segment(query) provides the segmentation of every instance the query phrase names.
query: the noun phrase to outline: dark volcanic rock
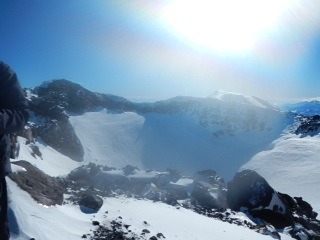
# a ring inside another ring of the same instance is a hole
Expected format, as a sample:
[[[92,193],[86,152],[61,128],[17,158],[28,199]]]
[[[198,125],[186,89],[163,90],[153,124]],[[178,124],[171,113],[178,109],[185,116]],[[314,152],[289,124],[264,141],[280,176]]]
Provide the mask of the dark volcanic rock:
[[[210,209],[213,208],[227,208],[226,194],[227,192],[226,186],[223,179],[218,176],[214,170],[206,170],[202,171],[195,172],[194,181],[194,187],[191,193],[192,200],[194,201],[202,207]]]
[[[20,188],[26,191],[39,203],[49,206],[57,204],[60,205],[63,203],[63,187],[53,178],[43,172],[26,161],[18,161],[12,163],[24,167],[27,171],[15,173],[11,173],[9,176],[12,180],[16,182]]]
[[[94,195],[90,193],[84,193],[81,197],[79,204],[84,207],[93,211],[98,212],[101,207],[103,204],[103,199],[101,197]]]
[[[93,111],[100,107],[107,108],[110,110],[119,111],[128,111],[133,110],[133,104],[124,98],[112,95],[95,93],[84,88],[79,85],[63,79],[44,83],[35,89],[28,89],[33,95],[29,101],[29,106],[31,113],[30,123],[29,126],[34,137],[40,136],[44,142],[63,154],[77,161],[82,161],[84,153],[83,148],[69,121],[69,114],[82,114],[86,111]],[[33,119],[37,124],[32,123]]]
[[[240,210],[241,207],[245,207],[249,209],[260,207],[266,207],[270,204],[274,191],[274,190],[268,183],[268,182],[257,173],[251,170],[245,170],[236,174],[232,181],[228,183],[227,201],[230,208],[236,210]]]
[[[235,210],[239,210],[242,208],[246,208],[253,217],[261,219],[279,229],[293,224],[294,220],[292,216],[292,212],[290,208],[284,198],[279,194],[268,184],[266,180],[257,173],[251,170],[244,170],[244,171],[237,173],[232,181],[228,185],[228,189],[227,200],[229,205],[231,209]]]
[[[214,184],[220,185],[224,187],[225,187],[225,183],[223,179],[219,177],[217,173],[213,170],[202,170],[204,171],[199,171],[195,173],[194,180],[200,182],[198,181],[206,182],[212,185],[216,185]]]
[[[309,218],[314,219],[316,218],[318,214],[315,212],[313,210],[312,206],[307,202],[302,199],[302,197],[294,197],[296,204],[296,210],[298,210],[300,214],[304,215]]]
[[[164,190],[162,190],[158,188],[152,183],[147,185],[146,186],[143,192],[142,191],[142,196],[148,199],[156,201],[161,201],[166,202],[167,196],[168,196],[168,192]]]
[[[82,161],[83,159],[84,151],[81,143],[79,139],[75,133],[73,128],[69,121],[65,121],[51,120],[48,124],[38,127],[38,134],[42,139],[46,143],[58,151],[76,161]]]
[[[255,172],[250,170],[244,170],[244,171],[237,173],[232,181],[228,185],[228,192],[227,199],[230,207],[234,210],[240,210],[244,211],[251,216],[273,226],[277,229],[282,229],[286,227],[290,228],[289,234],[297,239],[302,239],[300,238],[303,234],[303,239],[311,240],[320,238],[319,231],[320,221],[316,220],[317,215],[313,210],[310,204],[304,201],[302,198],[298,197],[293,198],[286,194],[279,193],[272,188],[266,181],[265,179]],[[261,224],[258,220],[256,224]]]
[[[319,133],[320,129],[320,116],[318,115],[314,115],[316,116],[306,117],[301,117],[300,115],[300,119],[298,116],[298,119],[300,122],[295,132],[297,134],[301,134],[301,137],[309,136],[313,136]]]
[[[201,181],[199,182],[195,182],[195,185],[193,190],[191,194],[192,200],[196,202],[196,204],[197,204],[204,208],[210,209],[214,208],[216,209],[223,208],[227,208],[226,194],[226,190],[223,186],[215,184],[215,185],[210,184],[206,182]]]
[[[64,79],[60,79],[44,83],[38,87],[31,91],[39,97],[32,99],[30,105],[30,109],[37,114],[43,116],[48,116],[56,119],[48,110],[57,106],[59,106],[69,112],[77,114],[81,114],[87,111],[93,110],[99,107],[105,107],[109,109],[116,110],[128,110],[126,111],[132,110],[133,104],[129,101],[124,98],[113,95],[96,93],[90,91],[82,87],[78,84],[74,83]]]
[[[138,170],[138,168],[130,165],[127,165],[127,166],[123,168],[124,175],[127,176],[135,173],[135,170]]]

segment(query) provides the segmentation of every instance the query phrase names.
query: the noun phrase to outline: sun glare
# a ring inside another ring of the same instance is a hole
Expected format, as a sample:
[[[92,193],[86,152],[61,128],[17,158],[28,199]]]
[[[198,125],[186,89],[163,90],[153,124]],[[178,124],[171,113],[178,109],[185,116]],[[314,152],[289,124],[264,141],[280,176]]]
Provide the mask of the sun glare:
[[[249,51],[254,45],[258,38],[272,29],[280,18],[293,2],[289,0],[174,0],[166,6],[164,14],[164,19],[167,26],[180,37],[192,43],[210,50],[226,52],[240,52]]]

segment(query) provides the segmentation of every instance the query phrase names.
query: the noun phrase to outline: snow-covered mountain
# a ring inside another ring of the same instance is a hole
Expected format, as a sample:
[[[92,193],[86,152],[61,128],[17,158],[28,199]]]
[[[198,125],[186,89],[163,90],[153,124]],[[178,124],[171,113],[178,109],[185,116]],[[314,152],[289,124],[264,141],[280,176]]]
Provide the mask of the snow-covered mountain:
[[[318,130],[309,125],[318,126],[318,119],[297,118],[295,114],[286,112],[260,98],[219,91],[207,98],[179,97],[153,103],[135,103],[114,95],[94,93],[66,80],[55,80],[26,91],[30,103],[31,117],[28,126],[20,135],[20,155],[14,168],[15,172],[9,181],[11,204],[11,223],[14,239],[77,239],[81,238],[98,239],[112,239],[109,234],[121,233],[122,239],[211,239],[213,234],[219,239],[234,239],[235,234],[242,239],[271,239],[261,233],[284,239],[313,239],[319,232],[314,232],[320,223],[315,218],[310,205],[299,198],[292,198],[277,192],[289,193],[293,197],[303,197],[319,212],[318,197],[316,187],[320,182],[317,176],[319,168],[317,154]],[[245,171],[235,182],[240,184],[236,189],[244,187],[248,202],[235,203],[227,197],[235,199],[242,194],[236,191],[231,195],[232,183],[226,184],[218,175],[229,181],[239,169],[254,169],[263,177]],[[50,192],[45,189],[49,183],[53,183],[52,187],[64,202],[60,205],[47,207],[38,204],[33,199],[45,205],[50,201]],[[83,208],[83,193],[89,194],[88,206],[100,206],[94,213]],[[281,227],[276,220],[280,218],[293,227],[278,232],[273,226]],[[298,169],[306,163],[311,166],[307,173]],[[228,210],[217,209],[227,207],[233,208]],[[271,183],[270,187],[262,177]],[[40,228],[33,228],[35,222]],[[245,208],[232,207],[240,205]]]
[[[308,99],[300,102],[287,104],[286,104],[282,107],[288,111],[291,111],[295,113],[300,114],[307,116],[311,116],[318,115],[320,114],[320,98],[311,98],[313,99]]]
[[[63,80],[59,80],[44,84],[32,90],[28,91],[31,109],[35,114],[31,120],[38,124],[32,135],[38,135],[48,144],[64,154],[76,160],[88,162],[92,161],[96,163],[118,167],[123,167],[128,164],[140,167],[144,169],[151,168],[161,169],[172,168],[190,174],[197,170],[212,168],[225,178],[230,179],[237,170],[253,156],[267,147],[271,142],[279,137],[283,129],[293,121],[293,115],[287,114],[264,101],[254,97],[250,98],[242,96],[251,103],[245,105],[243,101],[233,101],[232,94],[220,94],[219,98],[203,98],[179,97],[154,103],[137,104],[117,96],[93,93],[76,84]]]
[[[279,110],[279,108],[277,106],[273,105],[267,101],[257,97],[253,96],[248,96],[240,94],[217,90],[212,94],[207,97],[212,98],[213,98],[224,101],[231,102],[238,104],[241,104],[250,105],[262,108],[269,109]]]

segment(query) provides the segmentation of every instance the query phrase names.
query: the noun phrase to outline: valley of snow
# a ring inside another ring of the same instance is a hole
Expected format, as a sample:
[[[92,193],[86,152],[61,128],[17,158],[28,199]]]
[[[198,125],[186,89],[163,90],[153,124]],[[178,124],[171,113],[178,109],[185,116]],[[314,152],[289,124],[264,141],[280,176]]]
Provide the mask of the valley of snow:
[[[192,174],[197,170],[214,169],[221,176],[229,181],[238,169],[257,153],[263,150],[274,140],[278,137],[287,123],[284,116],[275,111],[270,111],[269,121],[270,129],[266,130],[239,131],[234,134],[226,134],[219,136],[213,136],[213,129],[218,126],[206,127],[201,126],[196,118],[185,114],[164,114],[150,113],[142,115],[132,112],[114,113],[104,109],[96,112],[88,112],[82,115],[70,116],[70,121],[84,148],[84,163],[92,162],[113,167],[123,167],[129,164],[140,168],[162,170],[169,168],[176,169],[186,174]],[[265,112],[259,113],[260,109],[256,109],[258,116],[263,118]]]

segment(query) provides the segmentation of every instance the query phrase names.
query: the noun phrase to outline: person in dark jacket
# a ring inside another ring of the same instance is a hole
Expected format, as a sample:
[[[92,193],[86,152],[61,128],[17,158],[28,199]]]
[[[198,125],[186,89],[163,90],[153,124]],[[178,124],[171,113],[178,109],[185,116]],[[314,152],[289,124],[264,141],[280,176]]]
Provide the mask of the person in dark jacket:
[[[18,80],[17,76],[8,65],[0,61],[0,240],[8,240],[10,236],[7,212],[8,208],[7,189],[5,177],[11,170],[10,163],[10,139],[9,134],[21,130],[26,124],[28,120],[28,104]]]

